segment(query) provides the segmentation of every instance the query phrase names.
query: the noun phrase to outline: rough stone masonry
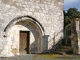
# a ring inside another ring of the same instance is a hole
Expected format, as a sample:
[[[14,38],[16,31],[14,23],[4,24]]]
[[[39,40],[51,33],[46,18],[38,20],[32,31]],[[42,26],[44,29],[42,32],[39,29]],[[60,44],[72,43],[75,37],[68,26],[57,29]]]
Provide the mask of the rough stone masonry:
[[[11,56],[27,54],[38,53],[40,53],[52,48],[52,47],[60,41],[63,37],[63,0],[0,0],[0,56],[2,57]]]

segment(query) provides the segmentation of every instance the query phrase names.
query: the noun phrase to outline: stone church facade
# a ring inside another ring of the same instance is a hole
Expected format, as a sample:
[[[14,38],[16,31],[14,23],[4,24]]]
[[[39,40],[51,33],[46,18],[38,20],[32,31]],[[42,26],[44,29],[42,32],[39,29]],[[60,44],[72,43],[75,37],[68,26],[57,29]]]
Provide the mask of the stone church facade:
[[[63,0],[0,0],[0,56],[5,56],[3,57],[10,56],[21,55],[25,54],[40,53],[52,48],[52,46],[53,46],[59,42],[63,37]]]

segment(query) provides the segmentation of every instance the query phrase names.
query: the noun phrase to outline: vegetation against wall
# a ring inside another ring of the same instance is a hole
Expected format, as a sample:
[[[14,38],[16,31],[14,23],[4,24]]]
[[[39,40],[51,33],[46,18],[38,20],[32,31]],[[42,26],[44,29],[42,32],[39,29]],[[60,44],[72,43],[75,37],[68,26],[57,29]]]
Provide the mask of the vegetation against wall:
[[[80,18],[80,11],[76,8],[71,8],[66,11],[64,9],[63,13],[64,11],[64,39],[65,41],[63,43],[67,45],[67,42],[69,46],[71,42],[70,40],[72,39],[70,38],[71,32],[71,22],[72,18]],[[67,41],[70,41],[70,43],[68,42]]]
[[[71,21],[69,21],[73,18],[80,18],[80,10],[79,12],[77,8],[71,8],[66,11],[64,9],[64,25],[66,28],[66,25],[70,24]]]

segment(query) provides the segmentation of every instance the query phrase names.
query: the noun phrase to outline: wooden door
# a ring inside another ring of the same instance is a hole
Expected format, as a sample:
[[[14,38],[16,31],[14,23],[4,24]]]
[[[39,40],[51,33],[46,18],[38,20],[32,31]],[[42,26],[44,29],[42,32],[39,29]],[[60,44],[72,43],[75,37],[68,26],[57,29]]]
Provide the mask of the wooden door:
[[[30,32],[28,31],[20,31],[20,45],[18,46],[20,46],[19,50],[20,54],[29,54],[29,46],[30,36]]]

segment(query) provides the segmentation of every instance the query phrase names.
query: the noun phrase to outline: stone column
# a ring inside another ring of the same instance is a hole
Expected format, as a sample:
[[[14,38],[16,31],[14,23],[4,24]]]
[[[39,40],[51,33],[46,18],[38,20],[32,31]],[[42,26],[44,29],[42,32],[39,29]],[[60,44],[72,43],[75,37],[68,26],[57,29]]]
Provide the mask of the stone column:
[[[76,30],[77,26],[76,23],[77,25],[76,20],[77,19],[72,19],[71,22],[71,44],[73,49],[73,53],[76,54],[78,54],[78,33],[77,35],[78,31]]]
[[[42,49],[41,44],[42,44],[41,41],[41,36],[39,36],[38,41],[38,52],[41,53],[41,47]]]
[[[77,31],[78,39],[78,54],[80,54],[80,36],[79,31]]]

